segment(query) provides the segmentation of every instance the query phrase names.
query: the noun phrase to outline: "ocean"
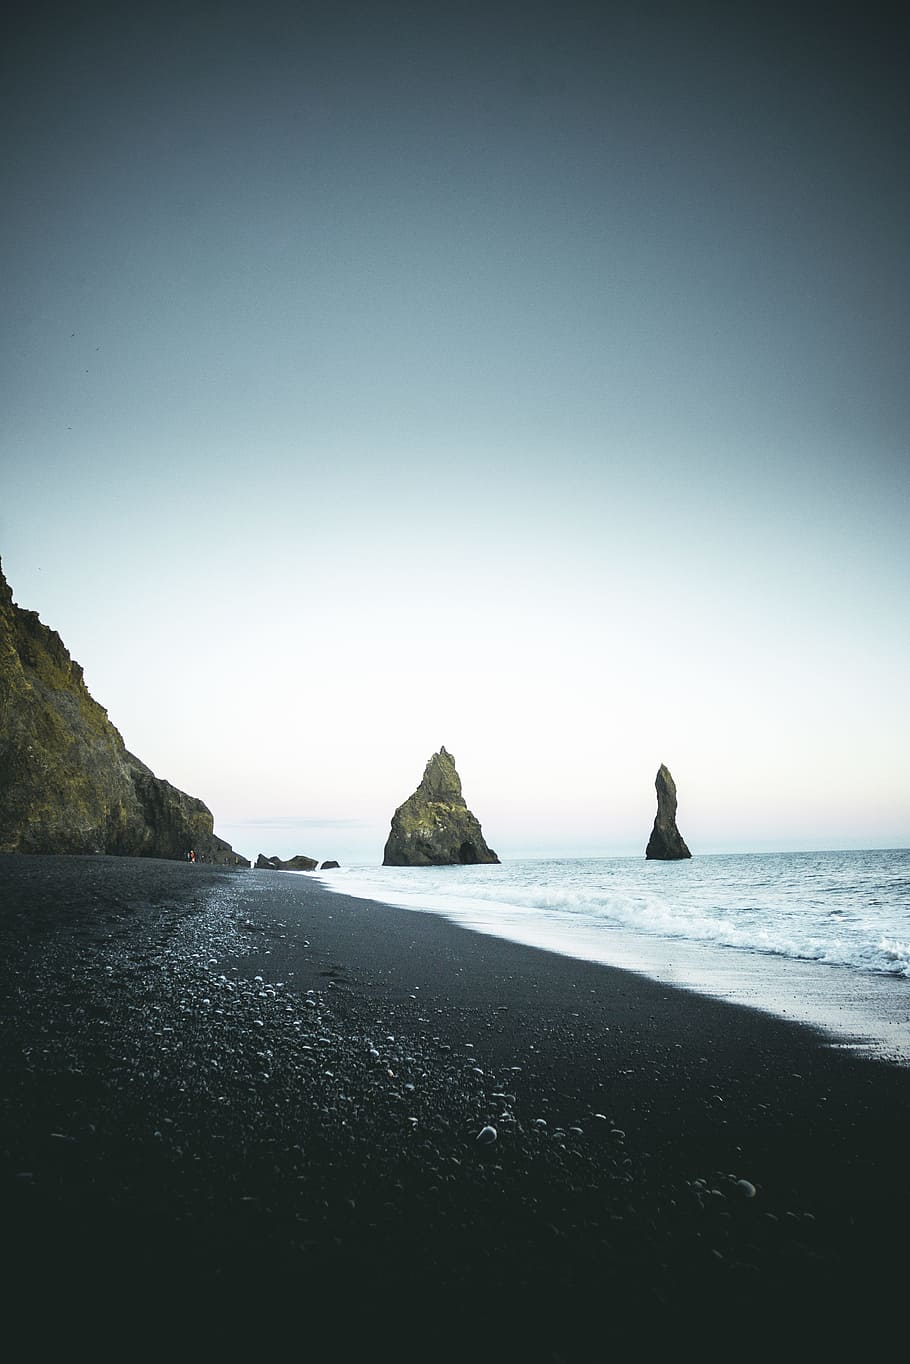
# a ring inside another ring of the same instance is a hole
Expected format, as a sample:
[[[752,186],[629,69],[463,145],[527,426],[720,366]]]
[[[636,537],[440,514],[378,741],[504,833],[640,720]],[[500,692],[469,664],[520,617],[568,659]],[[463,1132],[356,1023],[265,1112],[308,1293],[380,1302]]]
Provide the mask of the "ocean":
[[[640,857],[505,861],[502,865],[429,868],[347,867],[319,874],[328,887],[341,892],[444,917],[467,928],[558,953],[635,971],[670,985],[756,1008],[821,1028],[835,1045],[910,1065],[910,849],[699,856],[680,862],[653,862]]]

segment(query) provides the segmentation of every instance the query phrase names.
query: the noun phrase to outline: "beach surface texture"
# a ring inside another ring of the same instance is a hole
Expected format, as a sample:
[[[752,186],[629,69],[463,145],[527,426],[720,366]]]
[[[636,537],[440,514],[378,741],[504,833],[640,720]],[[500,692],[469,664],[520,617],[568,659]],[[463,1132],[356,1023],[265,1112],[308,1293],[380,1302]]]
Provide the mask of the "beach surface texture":
[[[106,1328],[125,1317],[143,1333],[192,1330],[228,1351],[249,1338],[267,1347],[292,1328],[304,1355],[319,1344],[337,1359],[393,1350],[399,1358],[607,1359],[614,1345],[726,1341],[738,1351],[758,1338],[845,1342],[850,1329],[898,1340],[910,1212],[906,1158],[910,1113],[910,1069],[841,1050],[807,1027],[653,982],[639,975],[473,933],[437,917],[332,893],[310,876],[129,858],[9,856],[0,858],[2,1133],[6,1317],[27,1332],[35,1358],[51,1335],[100,1344]]]

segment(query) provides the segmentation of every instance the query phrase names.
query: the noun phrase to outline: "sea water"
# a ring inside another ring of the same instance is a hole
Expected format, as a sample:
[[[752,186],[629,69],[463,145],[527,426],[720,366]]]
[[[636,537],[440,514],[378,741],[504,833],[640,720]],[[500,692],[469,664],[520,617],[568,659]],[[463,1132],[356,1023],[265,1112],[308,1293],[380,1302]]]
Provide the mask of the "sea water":
[[[812,1024],[827,1032],[832,1042],[910,1064],[910,849],[699,856],[684,861],[659,862],[636,858],[513,860],[498,865],[428,868],[348,867],[321,874],[327,886],[341,892],[444,917],[467,928],[566,955],[633,970],[663,982]]]

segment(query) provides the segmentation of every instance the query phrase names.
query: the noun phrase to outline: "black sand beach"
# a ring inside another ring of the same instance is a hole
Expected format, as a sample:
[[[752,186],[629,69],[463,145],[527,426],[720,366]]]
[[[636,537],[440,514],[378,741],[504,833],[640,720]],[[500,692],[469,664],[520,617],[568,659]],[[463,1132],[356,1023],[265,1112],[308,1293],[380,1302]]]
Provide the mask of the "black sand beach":
[[[880,1343],[897,1338],[909,1232],[910,1071],[833,1048],[811,1030],[605,968],[470,933],[438,918],[332,894],[308,877],[130,858],[0,857],[2,1133],[6,1314],[37,1345],[55,1334],[98,1345],[108,1324],[125,1318],[142,1335],[194,1330],[222,1348],[295,1330],[302,1350],[326,1345],[337,1359],[387,1347],[400,1356],[560,1359],[607,1358],[614,1343],[712,1340],[843,1342],[852,1327]]]

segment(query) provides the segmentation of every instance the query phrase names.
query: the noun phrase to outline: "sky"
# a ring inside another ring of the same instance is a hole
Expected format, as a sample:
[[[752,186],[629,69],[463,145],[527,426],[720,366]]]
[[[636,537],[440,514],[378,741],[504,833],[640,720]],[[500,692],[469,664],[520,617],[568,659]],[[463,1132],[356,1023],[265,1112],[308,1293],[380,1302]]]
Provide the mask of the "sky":
[[[694,853],[910,844],[910,534],[909,45],[894,5],[376,3],[35,4],[10,20],[0,56],[0,556],[16,600],[58,631],[133,753],[214,811],[216,830],[242,852],[379,862],[391,818],[441,744],[454,754],[468,803],[500,856],[642,855],[655,812],[654,775],[663,761],[677,779],[680,829]]]

